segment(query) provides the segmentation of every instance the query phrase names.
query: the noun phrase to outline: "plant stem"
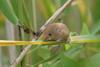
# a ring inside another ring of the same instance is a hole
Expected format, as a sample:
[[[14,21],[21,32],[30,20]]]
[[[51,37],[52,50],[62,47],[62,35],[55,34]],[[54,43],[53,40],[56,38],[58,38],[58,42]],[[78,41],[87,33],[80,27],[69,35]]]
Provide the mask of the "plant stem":
[[[54,13],[50,18],[51,19],[48,19],[44,25],[40,28],[40,32],[43,32],[47,25],[50,23],[54,22],[59,16],[63,11],[63,10],[69,6],[70,6],[70,4],[75,0],[67,0],[69,1],[65,2],[65,4]],[[17,64],[20,63],[20,62],[26,54],[28,51],[32,46],[33,45],[28,45],[30,46],[26,46],[19,56],[15,59],[15,60],[11,65],[10,67],[16,67]]]

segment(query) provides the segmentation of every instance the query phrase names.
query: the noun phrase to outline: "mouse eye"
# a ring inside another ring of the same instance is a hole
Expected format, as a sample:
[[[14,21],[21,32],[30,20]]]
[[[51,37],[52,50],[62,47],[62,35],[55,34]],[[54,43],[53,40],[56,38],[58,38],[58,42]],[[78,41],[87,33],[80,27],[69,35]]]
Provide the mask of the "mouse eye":
[[[50,33],[47,35],[51,36],[53,34]]]

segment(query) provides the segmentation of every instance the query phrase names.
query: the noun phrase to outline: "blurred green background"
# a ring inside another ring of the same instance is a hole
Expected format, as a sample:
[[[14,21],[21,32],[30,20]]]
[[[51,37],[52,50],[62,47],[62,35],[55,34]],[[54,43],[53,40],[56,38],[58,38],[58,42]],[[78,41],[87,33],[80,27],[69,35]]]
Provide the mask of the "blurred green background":
[[[25,26],[23,27],[27,28],[32,31],[38,31],[40,28],[50,16],[52,16],[54,12],[64,4],[67,0],[0,0],[0,40],[32,40],[32,35],[30,34],[26,34],[23,30],[18,27],[18,25]],[[41,67],[42,64],[42,67],[100,67],[100,44],[98,43],[92,44],[94,43],[89,43],[87,44],[70,44],[73,46],[66,46],[67,49],[64,51],[58,52],[55,56],[55,53],[53,53],[47,48],[50,46],[43,46],[35,50],[36,46],[33,46],[22,61],[17,67],[30,67],[32,66]],[[63,23],[67,25],[71,33],[72,32],[76,32],[80,35],[96,35],[100,34],[100,0],[77,0],[73,1],[72,5],[66,8],[62,14],[60,16],[57,21]],[[9,46],[7,47],[0,47],[0,67],[9,67],[9,66],[19,54],[25,46]]]

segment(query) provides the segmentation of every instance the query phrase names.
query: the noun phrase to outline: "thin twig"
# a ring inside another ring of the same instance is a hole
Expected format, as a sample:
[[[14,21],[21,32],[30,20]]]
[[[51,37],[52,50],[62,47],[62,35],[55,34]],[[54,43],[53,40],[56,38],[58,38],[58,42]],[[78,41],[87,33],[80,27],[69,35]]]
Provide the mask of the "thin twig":
[[[70,6],[70,4],[75,0],[68,0],[65,4],[56,11],[46,22],[40,29],[40,32],[44,31],[44,30],[48,24],[49,24],[55,21],[64,10],[66,8],[69,6]],[[30,46],[26,46],[19,56],[15,59],[15,60],[11,65],[10,67],[16,67],[17,64],[20,63],[20,62],[26,54],[28,51],[32,46],[33,45],[28,45]]]

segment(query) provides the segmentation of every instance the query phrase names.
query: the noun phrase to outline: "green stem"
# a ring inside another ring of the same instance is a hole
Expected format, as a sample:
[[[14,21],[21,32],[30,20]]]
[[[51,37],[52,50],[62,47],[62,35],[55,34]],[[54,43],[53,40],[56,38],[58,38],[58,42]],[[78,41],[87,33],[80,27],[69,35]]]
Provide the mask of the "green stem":
[[[100,35],[82,35],[78,36],[73,36],[69,38],[71,39],[70,42],[73,43],[100,43]]]

